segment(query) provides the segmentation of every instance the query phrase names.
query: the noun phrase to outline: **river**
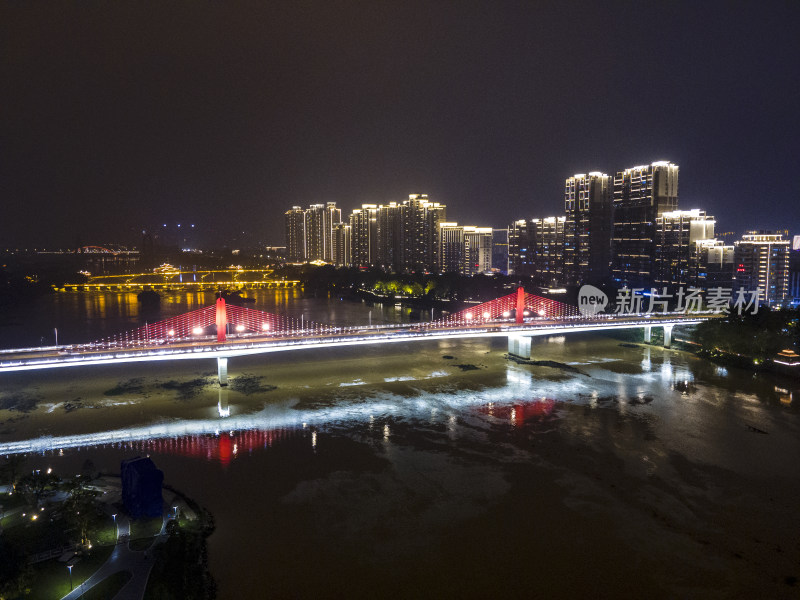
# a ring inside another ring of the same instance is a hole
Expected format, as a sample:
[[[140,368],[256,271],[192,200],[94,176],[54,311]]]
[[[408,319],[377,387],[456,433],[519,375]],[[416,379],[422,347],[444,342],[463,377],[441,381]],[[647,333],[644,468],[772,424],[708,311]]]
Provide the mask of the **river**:
[[[260,355],[230,360],[231,389],[220,392],[212,360],[3,374],[0,395],[7,410],[0,410],[0,445],[30,439],[52,449],[29,456],[31,468],[51,467],[61,475],[77,472],[88,457],[98,468],[117,473],[122,458],[149,453],[168,482],[212,511],[218,528],[209,540],[211,566],[222,598],[309,597],[772,597],[797,597],[800,559],[797,459],[800,455],[797,381],[720,367],[685,352],[599,334],[534,339],[533,356],[562,366],[519,365],[506,359],[504,339],[432,341]],[[208,304],[214,297],[178,295],[162,303],[161,315],[143,315],[127,295],[59,294],[0,318],[0,345],[35,344],[53,326],[70,342],[88,341],[152,318],[162,318]],[[344,325],[409,320],[408,311],[323,298],[305,298],[292,290],[258,292],[256,307]]]

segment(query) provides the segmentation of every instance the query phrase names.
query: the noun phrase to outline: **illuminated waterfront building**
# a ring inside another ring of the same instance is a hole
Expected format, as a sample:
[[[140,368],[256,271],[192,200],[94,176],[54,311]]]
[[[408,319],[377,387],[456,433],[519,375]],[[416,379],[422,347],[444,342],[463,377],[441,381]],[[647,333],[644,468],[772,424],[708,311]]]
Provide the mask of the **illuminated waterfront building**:
[[[714,239],[714,231],[715,221],[714,217],[707,216],[704,210],[695,209],[665,212],[656,218],[653,279],[655,287],[659,289],[683,286],[691,286],[701,288],[706,287],[706,264],[703,260],[703,249],[697,242]]]
[[[504,274],[509,272],[509,228],[492,229],[492,270]]]
[[[444,272],[455,272],[470,276],[476,274],[490,271],[492,267],[492,228],[468,226],[460,226],[455,223],[439,223],[439,252],[440,260],[439,271]]]
[[[794,305],[800,305],[800,235],[794,235],[792,242],[792,248],[790,254],[790,270],[789,295],[790,299]]]
[[[734,287],[734,246],[730,244],[725,244],[722,240],[716,239],[698,240],[697,245],[700,256],[701,267],[705,272],[705,288],[708,289],[721,287],[727,289]]]
[[[334,225],[332,241],[333,249],[333,261],[336,266],[350,266],[352,263],[351,242],[351,224],[342,222]]]
[[[647,165],[634,167],[617,172],[614,178],[614,225],[612,241],[612,277],[619,284],[647,288],[653,284],[656,226],[656,219],[664,213],[678,210],[678,166],[667,161],[661,161]]]
[[[492,267],[492,229],[488,227],[484,227],[464,226],[464,261],[463,274],[470,276],[475,274],[489,272]]]
[[[761,231],[750,231],[734,244],[735,283],[737,288],[742,287],[746,290],[761,290],[760,299],[765,303],[771,305],[781,304],[788,297],[790,243],[783,233],[763,230]]]
[[[402,234],[400,240],[400,266],[407,271],[437,271],[439,266],[439,223],[446,221],[446,207],[438,203],[430,202],[426,194],[410,194],[408,200],[403,202],[400,209],[402,228]]]
[[[460,226],[456,223],[444,222],[439,224],[440,230],[439,238],[440,240],[440,263],[439,270],[443,273],[460,273],[464,260],[464,227]]]
[[[303,262],[305,258],[305,211],[299,206],[293,206],[290,210],[286,211],[285,216],[286,259],[290,262]]]
[[[531,254],[532,254],[533,274],[542,285],[549,286],[562,286],[564,261],[563,257],[566,217],[547,217],[545,218],[531,220],[529,228]]]
[[[428,200],[427,194],[411,194],[409,199],[398,204],[394,202],[384,205],[366,204],[352,212],[350,218],[351,232],[352,264],[362,267],[375,266],[398,271],[437,271],[439,267],[439,224],[446,220],[445,206]]]
[[[315,204],[306,209],[296,206],[285,213],[285,226],[287,253],[287,259],[291,262],[309,262],[317,260],[328,262],[333,262],[333,230],[335,225],[341,222],[341,210],[337,208],[335,202],[329,202],[325,204]]]
[[[562,285],[564,262],[563,258],[566,217],[562,216],[536,218],[529,221],[521,220],[515,221],[509,228],[509,260],[513,274],[524,276],[533,276],[541,285],[548,286]]]
[[[349,218],[351,231],[351,265],[359,267],[369,267],[377,262],[378,244],[378,206],[373,204],[365,204],[359,209],[353,210]]]
[[[528,222],[524,218],[513,222],[508,228],[508,252],[509,274],[524,275],[529,275],[525,272],[529,261],[529,245]]]
[[[577,284],[591,282],[602,282],[610,276],[611,244],[613,225],[613,181],[611,176],[598,172],[592,172],[588,174],[577,174],[566,179],[564,192],[565,214],[563,260],[563,282],[567,284]]]
[[[377,265],[387,269],[395,270],[399,268],[401,260],[400,251],[400,242],[403,230],[400,204],[393,202],[378,206],[377,225],[378,246],[377,251]]]

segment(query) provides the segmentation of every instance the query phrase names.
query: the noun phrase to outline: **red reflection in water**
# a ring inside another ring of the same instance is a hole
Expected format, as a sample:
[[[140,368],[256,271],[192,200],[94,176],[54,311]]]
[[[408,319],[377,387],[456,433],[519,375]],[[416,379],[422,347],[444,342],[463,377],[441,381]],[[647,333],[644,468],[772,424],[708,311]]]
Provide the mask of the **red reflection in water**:
[[[222,434],[218,439],[218,453],[220,462],[225,466],[229,464],[231,457],[231,448],[232,444],[230,435]]]
[[[509,420],[513,426],[519,426],[523,423],[530,420],[541,420],[551,415],[556,405],[556,401],[552,399],[544,398],[540,400],[520,402],[512,405],[505,404],[499,405],[492,403],[479,407],[478,412],[488,415],[501,420]]]
[[[253,430],[234,432],[222,432],[217,435],[202,435],[156,439],[131,443],[130,447],[141,449],[151,453],[168,454],[198,458],[203,458],[210,461],[216,461],[226,466],[241,453],[271,447],[275,442],[286,439],[293,433],[282,429],[273,430]]]

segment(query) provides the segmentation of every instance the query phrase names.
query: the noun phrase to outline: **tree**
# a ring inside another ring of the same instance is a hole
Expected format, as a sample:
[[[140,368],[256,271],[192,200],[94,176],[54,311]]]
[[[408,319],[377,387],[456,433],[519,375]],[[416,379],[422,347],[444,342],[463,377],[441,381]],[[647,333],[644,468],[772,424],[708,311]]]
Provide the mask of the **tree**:
[[[15,489],[22,469],[22,467],[26,460],[25,455],[17,454],[5,457],[0,465],[0,482],[5,482]]]
[[[26,557],[19,549],[10,545],[0,537],[0,600],[11,600],[27,594],[33,575],[33,570]]]
[[[102,512],[96,501],[97,492],[88,488],[88,479],[78,476],[69,481],[66,487],[70,495],[64,503],[64,514],[69,523],[79,531],[81,544],[88,545],[90,532],[102,518]]]
[[[18,485],[19,489],[29,504],[35,506],[39,505],[44,498],[53,494],[60,480],[55,474],[43,472],[37,470],[19,479]]]

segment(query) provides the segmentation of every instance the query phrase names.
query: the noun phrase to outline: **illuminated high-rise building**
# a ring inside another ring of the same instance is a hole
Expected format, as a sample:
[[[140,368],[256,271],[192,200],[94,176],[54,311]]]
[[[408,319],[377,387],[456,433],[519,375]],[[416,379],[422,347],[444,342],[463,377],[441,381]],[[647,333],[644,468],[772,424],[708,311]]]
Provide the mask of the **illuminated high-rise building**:
[[[351,240],[351,262],[353,266],[362,267],[368,267],[376,265],[379,245],[378,234],[378,206],[373,204],[365,204],[359,209],[353,210],[350,216]]]
[[[771,305],[778,305],[785,301],[788,295],[790,242],[784,238],[784,234],[772,231],[750,231],[734,244],[735,286],[750,291],[759,289],[762,302]]]
[[[352,263],[352,255],[351,224],[342,222],[334,225],[333,230],[332,242],[333,252],[333,263],[337,266],[350,266]]]
[[[492,229],[487,227],[464,226],[464,264],[462,273],[469,276],[490,271],[492,267]]]
[[[700,268],[705,274],[705,289],[718,288],[730,289],[734,287],[734,246],[730,244],[725,244],[723,240],[715,239],[700,240],[696,242],[700,256]]]
[[[678,207],[678,166],[667,161],[661,161],[647,165],[634,167],[618,172],[614,178],[614,226],[612,242],[612,277],[617,283],[631,287],[650,288],[653,282],[656,218],[667,212],[675,211]]]
[[[509,229],[509,265],[510,274],[534,277],[539,284],[547,286],[562,285],[564,262],[563,258],[566,217],[562,216],[513,221]]]
[[[613,225],[613,181],[611,176],[598,172],[592,172],[588,174],[577,174],[566,179],[564,196],[565,204],[565,221],[563,267],[563,275],[564,283],[573,284],[592,282],[602,282],[609,277],[611,261],[611,244]]]
[[[430,202],[426,194],[412,194],[400,205],[401,231],[401,236],[399,240],[399,266],[403,269],[409,271],[437,271],[439,267],[439,223],[446,221],[446,207],[438,203]]]
[[[288,262],[303,262],[306,256],[305,247],[305,211],[299,206],[294,206],[289,210],[285,212],[285,218],[286,258]]]
[[[296,206],[285,213],[287,259],[291,262],[305,262],[318,261],[333,262],[333,252],[332,239],[334,226],[341,222],[341,210],[337,208],[334,201],[326,204],[315,204],[306,209]]]
[[[401,261],[400,251],[402,234],[403,230],[401,208],[395,201],[378,207],[377,226],[378,245],[377,254],[377,265],[387,269],[395,270],[399,269]]]
[[[341,221],[341,210],[336,207],[336,202],[329,202],[325,204],[319,204],[311,205],[305,212],[306,254],[306,261],[313,261],[318,260],[328,262],[333,262],[332,243],[333,226]]]
[[[714,239],[715,218],[707,215],[703,209],[665,212],[656,217],[656,234],[654,252],[653,282],[657,289],[684,287],[690,286],[700,288],[705,287],[707,274],[703,260],[703,249],[697,242]]]
[[[492,228],[468,226],[460,226],[456,223],[446,223],[439,223],[439,272],[455,272],[467,276],[490,271],[492,267]]]
[[[789,263],[789,297],[792,304],[796,306],[800,306],[800,235],[795,235],[792,240]]]
[[[559,217],[533,218],[529,224],[529,255],[531,256],[532,272],[540,284],[548,286],[559,286],[563,284],[563,271],[564,261],[563,257],[566,217]]]
[[[509,274],[509,228],[492,229],[492,270],[504,274]]]
[[[513,274],[521,276],[526,276],[531,274],[529,267],[531,266],[530,245],[530,239],[528,221],[524,219],[520,219],[513,222],[508,229],[508,249],[509,275]]]
[[[439,235],[440,245],[439,257],[440,259],[439,271],[443,273],[461,273],[462,268],[464,261],[464,227],[460,226],[456,223],[446,222],[439,223],[440,231]]]

